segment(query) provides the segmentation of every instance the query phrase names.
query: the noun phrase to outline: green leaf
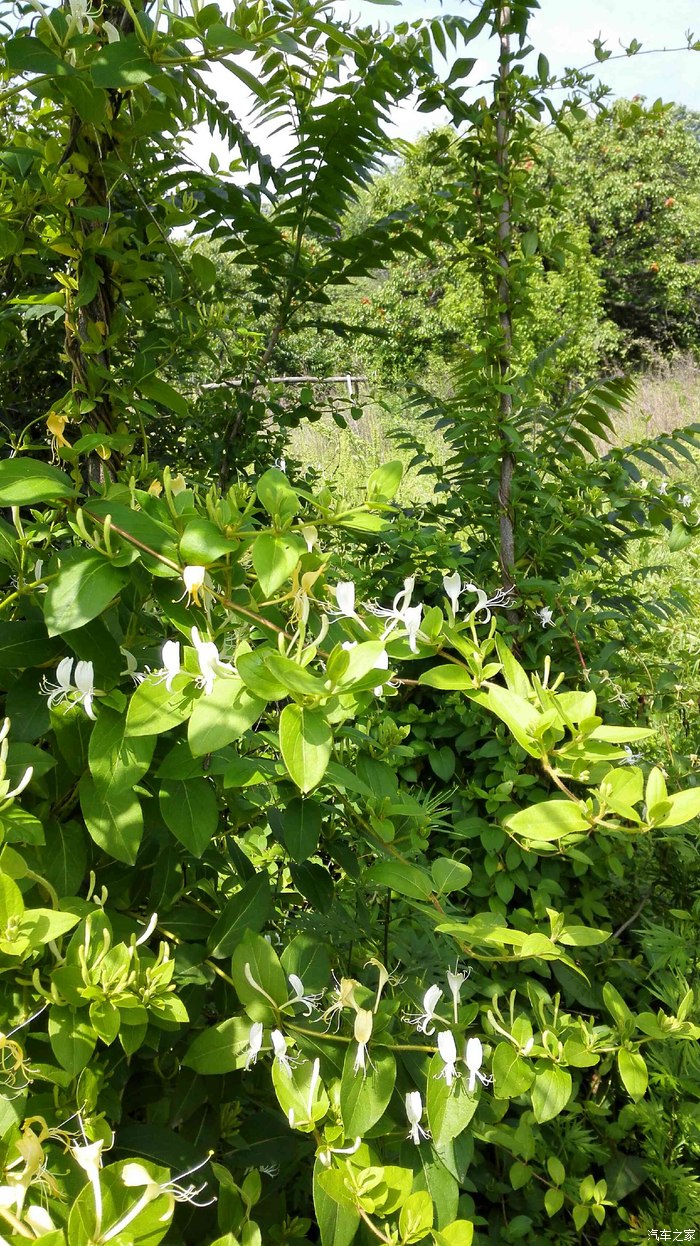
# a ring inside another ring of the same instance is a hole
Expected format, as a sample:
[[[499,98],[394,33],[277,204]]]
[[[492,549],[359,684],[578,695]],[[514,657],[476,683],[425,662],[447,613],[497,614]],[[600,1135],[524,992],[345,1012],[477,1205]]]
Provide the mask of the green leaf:
[[[555,1156],[549,1156],[546,1164],[548,1173],[552,1180],[557,1185],[562,1185],[566,1178],[566,1170],[562,1162]]]
[[[668,796],[668,801],[671,807],[670,812],[657,824],[662,827],[674,827],[683,825],[700,815],[700,785]]]
[[[284,699],[288,696],[287,685],[270,671],[265,660],[269,653],[264,647],[254,651],[238,654],[236,658],[236,666],[238,673],[245,684],[253,693],[266,701],[274,701]]]
[[[323,779],[331,754],[333,734],[322,712],[292,704],[284,707],[281,713],[279,726],[280,746],[284,761],[291,778],[303,793],[310,792]]]
[[[330,911],[333,902],[334,892],[333,881],[327,869],[318,863],[309,862],[290,865],[290,872],[293,884],[309,902],[312,908],[324,914]]]
[[[482,702],[506,724],[514,737],[524,750],[532,756],[540,756],[542,750],[533,740],[533,736],[537,731],[541,716],[527,700],[506,688],[491,686]]]
[[[532,1102],[535,1120],[541,1124],[554,1118],[565,1108],[571,1096],[572,1088],[572,1079],[569,1072],[557,1065],[552,1065],[536,1073],[534,1085],[531,1092]]]
[[[492,1061],[492,1071],[494,1090],[494,1097],[498,1099],[511,1099],[529,1091],[535,1078],[535,1072],[530,1063],[522,1057],[518,1053],[509,1043],[499,1042],[494,1051]]]
[[[61,567],[55,579],[49,583],[44,601],[44,614],[49,635],[54,636],[80,627],[102,613],[120,591],[127,579],[125,571],[112,565],[109,560],[99,554],[85,551],[78,551]]]
[[[135,862],[143,832],[143,817],[139,800],[131,789],[114,791],[106,798],[101,788],[97,786],[91,776],[85,774],[79,785],[80,805],[89,834],[99,847],[116,859],[132,866]]]
[[[248,931],[233,952],[231,974],[238,997],[252,1020],[270,1021],[275,1018],[275,1014],[265,996],[251,984],[245,970],[246,963],[251,977],[262,987],[264,992],[279,1006],[287,1001],[290,994],[283,969],[272,945],[259,934]]]
[[[587,832],[592,824],[575,802],[564,799],[555,799],[536,804],[521,810],[505,819],[504,824],[510,832],[532,842],[550,842],[560,839],[569,834]]]
[[[91,1025],[73,1008],[57,1007],[52,1005],[49,1012],[48,1031],[51,1047],[56,1058],[61,1066],[74,1078],[86,1067],[92,1057],[96,1044],[96,1038]]]
[[[327,989],[331,982],[331,963],[326,947],[316,937],[303,933],[294,937],[284,950],[281,957],[281,962],[286,974],[295,974],[300,977],[307,991],[315,992]]]
[[[401,1210],[399,1220],[399,1227],[400,1241],[408,1246],[412,1243],[416,1243],[422,1240],[433,1226],[433,1204],[431,1196],[427,1191],[417,1191],[409,1195]]]
[[[590,739],[616,744],[622,744],[636,742],[648,739],[654,735],[654,731],[650,729],[619,726],[607,726],[603,725],[596,728],[590,735]]]
[[[45,826],[45,845],[37,865],[42,873],[55,889],[60,899],[69,896],[75,895],[85,873],[87,861],[87,839],[82,827],[78,822],[70,820],[66,821],[48,820]]]
[[[472,876],[472,871],[469,866],[459,861],[444,857],[435,860],[431,867],[431,873],[435,884],[435,888],[438,894],[447,894],[465,889],[470,883]]]
[[[259,932],[273,913],[273,904],[267,874],[261,873],[245,883],[241,890],[227,901],[210,935],[209,944],[213,957],[225,957],[231,953],[246,930]]]
[[[264,654],[264,663],[275,679],[279,681],[285,691],[285,696],[290,693],[302,696],[310,696],[323,697],[327,695],[327,691],[324,681],[312,672],[298,663],[273,650],[267,650]]]
[[[374,863],[366,872],[364,878],[366,884],[387,886],[399,894],[418,900],[427,900],[433,891],[432,881],[428,873],[419,867],[408,863],[398,862],[393,860]]]
[[[357,1043],[351,1042],[347,1049],[344,1062],[340,1093],[340,1104],[345,1136],[349,1138],[361,1137],[381,1118],[391,1098],[396,1078],[396,1062],[391,1051],[369,1050],[370,1061],[363,1077],[362,1071],[355,1073],[354,1064],[357,1052]]]
[[[635,1102],[641,1099],[646,1092],[648,1084],[648,1070],[644,1059],[639,1051],[632,1051],[622,1047],[617,1054],[617,1063],[621,1079],[630,1096]]]
[[[321,807],[316,801],[294,798],[287,804],[282,816],[284,844],[294,862],[303,863],[316,852],[322,827]]]
[[[0,931],[3,937],[9,923],[14,923],[24,915],[24,904],[20,889],[12,879],[5,874],[0,873]]]
[[[351,1198],[345,1188],[341,1171],[325,1169],[317,1158],[314,1166],[313,1185],[313,1200],[315,1213],[321,1239],[321,1246],[350,1246],[354,1238],[360,1223],[359,1213],[354,1209]]]
[[[554,1216],[563,1206],[565,1196],[563,1190],[550,1188],[545,1192],[544,1202],[545,1210],[550,1218]]]
[[[127,712],[126,725],[126,735],[131,736],[146,736],[159,734],[176,726],[190,716],[195,702],[195,691],[193,683],[183,674],[174,678],[172,691],[168,691],[164,683],[147,678],[136,689],[131,698]]]
[[[186,564],[208,566],[223,557],[230,555],[232,551],[237,548],[237,542],[225,537],[218,527],[209,520],[198,517],[188,522],[179,544],[179,551],[182,562]]]
[[[215,679],[212,691],[209,695],[202,693],[194,706],[188,726],[188,741],[192,754],[196,757],[215,752],[230,743],[241,738],[244,734],[260,716],[266,703],[251,694],[239,678],[223,675]]]
[[[109,517],[114,528],[119,529],[148,550],[174,561],[178,559],[178,549],[174,532],[142,510],[134,509],[108,498],[89,499],[84,508],[84,514],[102,524]],[[153,574],[172,576],[174,571],[151,557],[147,564]],[[145,552],[145,558],[149,559],[149,554]]]
[[[270,516],[278,523],[283,524],[291,521],[299,510],[300,501],[290,484],[285,474],[276,468],[270,468],[260,479],[257,483],[256,490],[259,501]]]
[[[340,651],[346,659],[343,670],[336,681],[340,687],[347,688],[355,685],[363,681],[371,687],[386,681],[389,677],[386,671],[378,673],[377,663],[385,649],[384,642],[376,640],[358,643],[349,651]],[[331,673],[330,664],[327,672],[330,678]]]
[[[370,475],[367,484],[366,500],[370,504],[379,502],[385,504],[391,502],[398,490],[403,476],[403,463],[399,460],[395,460],[377,467]]]
[[[273,596],[277,589],[290,580],[293,573],[306,549],[306,545],[302,538],[294,535],[280,536],[268,533],[262,533],[255,540],[252,547],[252,557],[253,565],[263,593],[268,598]]]
[[[431,1060],[428,1067],[426,1101],[426,1111],[434,1145],[439,1148],[452,1142],[469,1124],[478,1106],[478,1097],[474,1094],[468,1094],[464,1078],[459,1078],[449,1088],[444,1078],[440,1076],[444,1067],[441,1057],[437,1053]]]
[[[143,45],[134,34],[120,36],[120,41],[103,45],[91,63],[92,79],[96,86],[106,88],[128,88],[141,85],[159,72],[159,68],[148,57]],[[189,414],[185,407],[184,418]],[[139,387],[144,391],[142,382]]]
[[[126,732],[126,717],[104,705],[91,733],[88,748],[88,756],[90,771],[97,787],[107,800],[118,791],[131,789],[148,770],[155,748],[155,737],[127,737]]]
[[[422,685],[445,691],[474,691],[474,681],[472,676],[466,668],[453,664],[444,664],[432,668],[421,673],[418,682]]]
[[[474,1229],[473,1222],[459,1219],[438,1231],[433,1230],[433,1235],[436,1246],[472,1246]]]
[[[614,1020],[623,1035],[631,1033],[634,1028],[635,1019],[633,1014],[620,994],[611,984],[606,982],[603,986],[602,991],[604,1003]]]
[[[33,505],[41,502],[58,500],[76,495],[76,487],[66,474],[55,467],[32,458],[16,457],[0,461],[0,506],[16,506]]]
[[[42,621],[5,622],[0,625],[0,668],[13,670],[44,665],[60,655],[63,649],[62,640],[50,639]]]
[[[28,35],[21,35],[10,39],[5,43],[4,48],[9,68],[16,73],[28,72],[44,75],[70,74],[71,68],[63,61],[39,38]]]
[[[248,1044],[251,1023],[246,1017],[233,1017],[216,1024],[198,1035],[190,1045],[182,1061],[185,1066],[194,1070],[197,1074],[210,1076],[225,1074],[243,1066],[245,1062],[245,1054]]]
[[[163,779],[159,795],[160,810],[164,821],[177,840],[197,858],[202,856],[217,828],[219,816],[215,791],[206,778],[185,779]]]

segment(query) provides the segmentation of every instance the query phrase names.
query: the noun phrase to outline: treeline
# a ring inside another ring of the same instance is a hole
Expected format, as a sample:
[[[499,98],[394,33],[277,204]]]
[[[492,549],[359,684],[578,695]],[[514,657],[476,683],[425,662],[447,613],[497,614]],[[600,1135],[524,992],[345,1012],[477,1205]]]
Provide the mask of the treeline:
[[[514,351],[524,366],[556,343],[558,347],[545,375],[553,391],[605,374],[628,370],[675,353],[700,349],[700,148],[697,116],[686,109],[634,99],[568,123],[564,132],[543,127],[536,157],[525,161],[519,175],[533,212],[530,228],[521,232],[521,248],[532,259],[528,280],[529,316],[519,319]],[[379,380],[439,384],[447,364],[478,350],[489,257],[479,238],[481,212],[478,170],[466,164],[454,131],[443,127],[402,148],[402,155],[361,193],[342,225],[348,237],[394,216],[429,224],[432,242],[428,253],[407,255],[335,291],[323,318],[279,341],[275,354],[279,372],[328,375],[339,372],[368,373]],[[252,322],[245,317],[245,274],[218,258],[221,305],[233,311],[234,324],[224,312],[224,335],[235,356],[236,339]],[[467,233],[461,208],[466,197],[474,201],[473,224]]]

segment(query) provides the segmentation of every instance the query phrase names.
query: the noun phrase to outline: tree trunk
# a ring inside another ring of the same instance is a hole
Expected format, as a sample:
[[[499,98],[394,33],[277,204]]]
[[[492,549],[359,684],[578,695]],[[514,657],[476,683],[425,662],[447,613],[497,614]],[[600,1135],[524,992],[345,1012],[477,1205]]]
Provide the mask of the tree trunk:
[[[509,93],[511,8],[509,3],[499,3],[497,15],[497,30],[499,41],[499,61],[495,92],[496,132],[496,157],[502,201],[498,217],[497,236],[498,242],[497,257],[499,272],[497,288],[500,334],[496,363],[501,384],[506,383],[510,372],[512,353],[512,293],[509,273],[512,230],[512,210],[509,175],[510,105]],[[509,590],[514,588],[515,560],[514,520],[511,494],[515,463],[507,432],[512,413],[512,395],[502,390],[499,394],[499,434],[503,449],[500,466],[498,495],[500,536],[499,555],[503,588]]]

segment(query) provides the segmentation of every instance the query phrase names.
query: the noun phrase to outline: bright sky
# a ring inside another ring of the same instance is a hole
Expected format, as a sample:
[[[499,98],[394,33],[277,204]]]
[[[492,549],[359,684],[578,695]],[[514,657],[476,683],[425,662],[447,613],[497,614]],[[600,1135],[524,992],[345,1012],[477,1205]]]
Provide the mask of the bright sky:
[[[700,40],[700,4],[693,0],[601,0],[540,0],[540,10],[531,21],[530,36],[536,51],[545,53],[554,72],[593,61],[592,40],[600,35],[615,55],[636,38],[642,45],[642,53],[633,58],[608,61],[598,67],[599,77],[619,96],[644,95],[650,103],[657,98],[684,104],[700,111],[700,51],[658,52],[651,49],[684,47],[688,29]],[[453,12],[470,15],[476,10],[460,0],[411,0],[389,7],[364,0],[335,0],[336,11],[358,17],[362,23],[385,25]],[[407,105],[394,114],[395,134],[409,140],[440,122],[438,114],[420,114]],[[217,69],[212,78],[221,97],[227,100],[240,120],[245,120],[249,104],[245,89],[225,71]],[[230,158],[225,147],[203,128],[198,130],[192,154],[203,165],[213,149],[224,167]],[[269,137],[254,130],[255,140],[277,160],[283,157],[286,145],[284,134]],[[491,72],[492,56],[486,39],[481,38],[469,54],[482,56],[484,77]],[[476,82],[481,62],[470,79]]]

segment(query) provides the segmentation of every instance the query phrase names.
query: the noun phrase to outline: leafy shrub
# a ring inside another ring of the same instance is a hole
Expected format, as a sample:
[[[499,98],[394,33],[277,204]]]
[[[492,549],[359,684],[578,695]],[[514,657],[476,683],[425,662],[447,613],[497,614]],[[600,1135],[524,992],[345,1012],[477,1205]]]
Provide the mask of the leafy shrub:
[[[606,1208],[625,1199],[609,1196],[603,1166],[610,1160],[616,1099],[642,1103],[647,1089],[647,1051],[700,1036],[689,1015],[694,994],[679,978],[673,999],[634,1010],[624,1001],[639,972],[611,940],[606,879],[622,876],[649,835],[673,836],[700,808],[700,790],[668,794],[659,768],[644,776],[624,751],[649,731],[602,724],[593,692],[563,692],[523,670],[498,638],[487,597],[453,576],[426,586],[441,603],[427,607],[409,578],[387,607],[362,605],[352,583],[333,576],[335,532],[367,542],[384,529],[401,472],[391,463],[369,478],[365,504],[351,509],[328,493],[302,494],[275,468],[247,488],[200,496],[165,474],[162,495],[117,484],[80,500],[69,476],[27,458],[0,468],[0,501],[14,507],[15,529],[4,527],[3,557],[17,582],[4,628],[6,704],[3,899],[7,1190],[2,1213],[16,1232],[49,1223],[72,1241],[224,1238],[294,1240],[308,1232],[312,1160],[315,1215],[324,1243],[350,1242],[363,1221],[404,1241],[461,1242],[493,1221],[506,1188],[513,1213],[502,1239],[515,1241],[525,1220],[547,1241],[565,1225],[605,1224]],[[443,744],[437,715],[427,742],[411,703],[419,695],[482,708],[480,722]],[[505,757],[504,778],[495,790],[481,770],[489,755]],[[590,1148],[578,1136],[594,1125],[602,1141]],[[121,1160],[99,1167],[112,1144]],[[176,1173],[202,1168],[193,1185]],[[436,801],[435,777],[448,785]]]

